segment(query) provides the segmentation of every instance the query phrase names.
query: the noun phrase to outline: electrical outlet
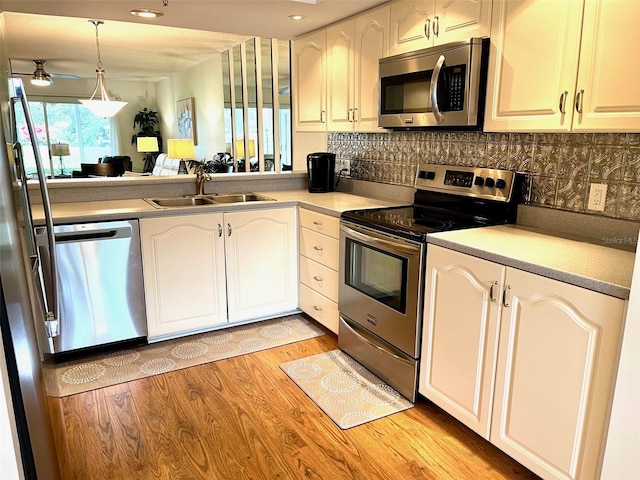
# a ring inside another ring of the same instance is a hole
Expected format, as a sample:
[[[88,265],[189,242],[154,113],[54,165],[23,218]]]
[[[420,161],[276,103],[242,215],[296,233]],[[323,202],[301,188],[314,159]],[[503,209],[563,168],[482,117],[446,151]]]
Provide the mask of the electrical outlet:
[[[336,170],[336,174],[341,176],[342,177],[349,177],[350,175],[350,159],[342,159],[337,161]]]
[[[600,211],[604,211],[606,198],[607,188],[607,184],[596,183],[592,183],[590,186],[588,202],[587,208],[590,210]]]

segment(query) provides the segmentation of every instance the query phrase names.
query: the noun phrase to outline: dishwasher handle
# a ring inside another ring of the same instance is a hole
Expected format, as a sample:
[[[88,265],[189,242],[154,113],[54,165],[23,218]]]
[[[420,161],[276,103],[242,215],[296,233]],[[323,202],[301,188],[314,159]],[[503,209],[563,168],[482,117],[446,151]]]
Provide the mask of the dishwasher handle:
[[[132,234],[131,227],[127,226],[118,228],[97,229],[82,231],[58,232],[55,233],[55,237],[56,243],[65,243],[89,241],[106,240],[126,238],[131,238]]]

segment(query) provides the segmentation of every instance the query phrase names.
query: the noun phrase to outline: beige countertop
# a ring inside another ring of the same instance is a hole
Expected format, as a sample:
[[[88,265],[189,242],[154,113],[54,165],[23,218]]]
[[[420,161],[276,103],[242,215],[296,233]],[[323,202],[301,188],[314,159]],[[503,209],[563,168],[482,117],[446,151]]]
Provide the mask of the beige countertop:
[[[261,191],[260,194],[274,199],[274,201],[243,203],[245,204],[227,204],[157,209],[142,199],[109,200],[82,202],[56,203],[52,205],[52,213],[54,220],[54,224],[59,224],[79,222],[89,222],[188,214],[209,213],[247,209],[254,209],[271,208],[281,206],[294,206],[298,205],[337,217],[345,210],[404,205],[406,202],[373,198],[341,192],[319,193],[310,193],[306,190],[283,190],[281,191]],[[44,214],[41,205],[34,205],[34,222],[41,225],[44,220]]]
[[[628,299],[629,295],[635,256],[635,252],[604,246],[588,239],[560,234],[541,229],[516,225],[497,226],[444,232],[428,235],[428,242],[485,259],[623,299]]]

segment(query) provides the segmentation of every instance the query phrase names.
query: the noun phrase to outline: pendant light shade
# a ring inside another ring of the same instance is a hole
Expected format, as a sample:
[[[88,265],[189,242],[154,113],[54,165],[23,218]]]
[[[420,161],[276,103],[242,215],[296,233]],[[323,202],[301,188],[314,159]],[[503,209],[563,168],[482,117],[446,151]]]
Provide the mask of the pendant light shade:
[[[88,108],[94,115],[105,118],[110,118],[117,114],[128,103],[110,99],[105,84],[105,71],[101,59],[98,32],[98,26],[105,22],[97,20],[89,20],[95,27],[96,35],[97,57],[97,70],[96,68],[97,80],[96,87],[90,99],[88,100],[80,100],[80,102]]]

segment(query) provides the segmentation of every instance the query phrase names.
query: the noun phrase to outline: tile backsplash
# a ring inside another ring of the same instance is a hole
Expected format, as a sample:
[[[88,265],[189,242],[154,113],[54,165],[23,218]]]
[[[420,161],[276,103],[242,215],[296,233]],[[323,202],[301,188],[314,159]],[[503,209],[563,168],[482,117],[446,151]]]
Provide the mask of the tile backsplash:
[[[335,153],[337,166],[348,160],[352,178],[381,183],[412,186],[417,166],[420,162],[464,166],[477,166],[528,172],[532,178],[531,204],[564,210],[594,214],[623,219],[640,220],[640,134],[592,133],[588,134],[440,132],[421,131],[391,132],[379,133],[329,133],[328,138],[328,151]],[[586,209],[590,183],[607,183],[607,192],[604,213]]]

